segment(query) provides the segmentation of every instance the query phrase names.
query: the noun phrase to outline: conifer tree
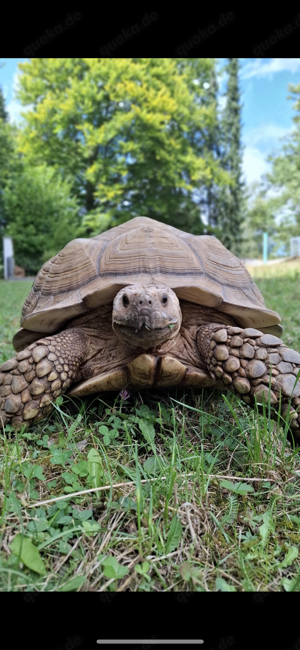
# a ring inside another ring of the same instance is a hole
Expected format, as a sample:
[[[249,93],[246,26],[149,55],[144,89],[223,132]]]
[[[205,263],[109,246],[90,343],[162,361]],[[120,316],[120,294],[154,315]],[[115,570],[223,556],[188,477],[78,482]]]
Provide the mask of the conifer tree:
[[[178,67],[183,72],[190,92],[193,96],[195,104],[201,108],[202,120],[196,120],[190,119],[186,126],[188,127],[186,134],[193,150],[200,157],[205,157],[209,170],[220,169],[223,171],[217,179],[215,173],[210,173],[206,183],[198,183],[198,187],[193,192],[192,200],[186,208],[193,225],[189,230],[195,234],[207,233],[215,235],[220,238],[220,232],[218,225],[220,210],[219,203],[221,199],[220,193],[223,187],[227,186],[230,181],[230,176],[222,167],[221,134],[218,112],[218,86],[216,70],[216,60],[212,58],[203,59],[197,58],[178,59]]]
[[[214,119],[207,137],[207,144],[208,152],[217,160],[222,161],[221,156],[221,138],[220,127],[217,108],[218,94],[218,84],[216,72],[216,67],[215,63],[211,70],[209,82],[209,87],[207,93],[207,100],[210,106],[214,106]],[[217,236],[220,236],[218,227],[219,223],[220,204],[220,199],[219,195],[221,187],[212,182],[208,185],[206,198],[207,206],[207,218],[208,232]]]
[[[241,108],[239,82],[239,62],[237,58],[230,58],[227,67],[228,77],[226,98],[227,98],[221,121],[222,139],[222,165],[225,170],[230,173],[232,181],[231,185],[223,188],[220,194],[218,226],[219,225],[222,233],[221,238],[224,245],[238,255],[241,246],[242,238],[242,223],[244,219],[244,205],[242,174],[241,118]]]
[[[1,119],[6,122],[8,121],[8,114],[5,108],[5,100],[3,94],[2,88],[0,86],[0,119]]]

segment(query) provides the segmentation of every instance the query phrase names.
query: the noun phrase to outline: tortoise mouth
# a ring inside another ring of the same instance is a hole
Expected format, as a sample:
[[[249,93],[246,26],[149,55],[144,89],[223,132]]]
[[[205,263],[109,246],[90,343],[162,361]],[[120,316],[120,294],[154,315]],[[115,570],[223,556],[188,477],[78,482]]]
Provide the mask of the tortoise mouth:
[[[118,321],[114,320],[113,323],[114,326],[122,327],[134,332],[136,334],[140,332],[148,331],[153,332],[160,332],[164,331],[171,330],[177,325],[178,321],[176,318],[167,324],[161,327],[157,327],[149,326],[144,322],[139,328],[135,325],[129,324],[124,321]]]
[[[113,321],[113,328],[118,337],[125,343],[133,347],[141,347],[145,349],[157,346],[177,335],[180,325],[177,319],[176,319],[161,327],[152,327],[144,323],[139,327],[135,325],[120,321]]]

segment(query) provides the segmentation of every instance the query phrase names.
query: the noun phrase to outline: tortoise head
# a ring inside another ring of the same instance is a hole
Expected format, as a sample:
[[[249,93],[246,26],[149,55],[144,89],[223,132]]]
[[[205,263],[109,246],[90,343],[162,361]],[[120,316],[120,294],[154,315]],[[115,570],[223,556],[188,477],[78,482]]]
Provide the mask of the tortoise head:
[[[113,302],[112,325],[115,332],[122,341],[131,347],[139,347],[146,349],[156,347],[178,335],[181,326],[182,318],[179,301],[173,290],[166,286],[162,285],[128,285],[118,292]]]

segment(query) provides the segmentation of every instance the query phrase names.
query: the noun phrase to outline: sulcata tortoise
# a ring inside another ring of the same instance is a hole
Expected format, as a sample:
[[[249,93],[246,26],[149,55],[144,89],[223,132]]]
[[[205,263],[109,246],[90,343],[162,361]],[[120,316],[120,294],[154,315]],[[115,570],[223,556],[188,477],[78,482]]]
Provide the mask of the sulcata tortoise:
[[[146,217],[138,217],[90,239],[75,239],[43,266],[38,274],[23,308],[20,328],[12,341],[18,354],[0,367],[0,416],[2,425],[9,423],[18,429],[47,415],[58,396],[65,393],[81,397],[94,392],[137,388],[179,386],[198,388],[214,386],[222,390],[229,389],[250,405],[270,398],[271,408],[289,418],[294,438],[300,442],[300,386],[297,374],[300,368],[300,354],[284,345],[278,335],[282,330],[278,313],[266,309],[262,295],[242,263],[215,238],[210,236],[195,236]]]

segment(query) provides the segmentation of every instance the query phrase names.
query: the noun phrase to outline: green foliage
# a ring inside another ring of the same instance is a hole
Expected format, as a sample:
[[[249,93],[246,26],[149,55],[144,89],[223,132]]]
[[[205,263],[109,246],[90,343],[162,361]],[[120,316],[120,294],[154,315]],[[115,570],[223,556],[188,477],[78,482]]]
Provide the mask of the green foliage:
[[[50,462],[54,465],[64,465],[69,462],[72,455],[72,452],[67,450],[63,450],[59,448],[54,448],[55,449],[51,450],[52,453],[50,458]]]
[[[280,561],[279,567],[281,568],[285,568],[292,565],[293,561],[298,557],[299,553],[298,547],[292,546],[290,547],[289,547],[285,557],[281,563]]]
[[[102,484],[103,471],[102,464],[102,459],[99,453],[96,449],[90,449],[88,456],[88,472],[90,479],[92,487],[100,487]]]
[[[2,89],[0,86],[0,120],[3,120],[3,122],[7,122],[8,118],[8,114],[5,107],[5,102]]]
[[[53,256],[75,236],[78,225],[78,208],[75,198],[70,197],[71,183],[66,180],[61,180],[57,171],[53,168],[48,167],[44,164],[36,167],[30,167],[25,164],[22,170],[12,175],[6,185],[4,192],[4,199],[5,209],[8,216],[7,234],[13,237],[15,257],[19,265],[25,268],[27,274],[36,274],[43,263]]]
[[[275,526],[271,510],[267,510],[262,516],[261,518],[263,519],[263,524],[259,527],[259,531],[262,539],[262,546],[264,547],[266,544],[268,540],[270,532],[274,531]]]
[[[104,232],[110,228],[112,221],[110,213],[103,213],[99,207],[86,213],[83,218],[80,226],[78,232],[78,236],[81,237],[92,236],[100,234]]]
[[[136,564],[134,568],[135,568],[135,571],[144,577],[149,581],[150,581],[150,577],[147,574],[149,570],[150,566],[149,562],[145,561],[140,565],[141,564]]]
[[[25,536],[20,533],[18,533],[14,538],[10,546],[12,553],[18,557],[27,567],[36,572],[43,575],[47,572],[43,561],[38,550],[35,545],[31,542],[29,538]]]
[[[129,573],[128,569],[120,564],[115,557],[111,556],[106,558],[101,561],[103,567],[104,567],[103,571],[104,575],[108,578],[113,578],[118,579],[123,577]]]
[[[293,591],[300,591],[300,574],[292,579],[286,578],[283,579],[283,586],[284,590],[288,592]]]
[[[210,74],[208,95],[207,99],[209,104],[213,110],[213,117],[211,127],[207,134],[207,149],[210,155],[212,155],[214,159],[219,160],[223,163],[222,156],[222,139],[219,116],[217,111],[218,89],[218,85],[215,66],[213,66]],[[206,204],[207,212],[208,234],[214,234],[220,238],[221,235],[219,226],[220,212],[220,187],[211,182],[207,188]]]
[[[249,492],[254,492],[254,490],[252,486],[245,483],[234,483],[230,481],[226,480],[221,481],[221,486],[237,494],[241,494],[244,495]]]
[[[7,122],[7,113],[5,107],[5,103],[1,88],[0,91],[0,236],[3,237],[8,217],[6,213],[3,193],[8,180],[17,163],[16,156],[16,129]],[[0,248],[0,263],[2,263],[2,245]]]
[[[272,164],[272,172],[267,175],[268,186],[273,189],[274,198],[270,199],[272,204],[282,216],[280,229],[281,241],[287,241],[289,237],[299,235],[300,219],[300,191],[299,168],[300,142],[300,84],[294,85],[290,84],[289,87],[290,94],[287,99],[292,101],[295,113],[293,117],[294,127],[293,131],[287,137],[283,139],[281,151],[273,154],[268,158]]]
[[[107,426],[103,425],[102,424],[99,428],[99,432],[103,437],[103,441],[105,445],[108,445],[112,443],[118,436],[118,429],[114,427],[112,428],[114,429],[109,430]]]
[[[229,585],[223,578],[220,577],[216,579],[216,584],[215,586],[217,591],[219,590],[223,592],[234,592],[237,590],[236,589],[233,585]]]
[[[283,138],[280,148],[269,156],[268,160],[272,165],[271,172],[266,175],[260,185],[252,188],[256,195],[254,202],[249,207],[246,223],[246,234],[244,248],[245,255],[256,256],[258,249],[261,256],[261,233],[266,230],[271,237],[274,245],[273,252],[283,245],[288,254],[290,237],[299,236],[300,220],[300,191],[299,168],[300,144],[300,84],[288,86],[291,93],[288,99],[293,101],[293,108],[295,112],[293,119],[294,129],[287,137]]]
[[[193,201],[186,205],[184,220],[180,227],[195,234],[208,233],[221,238],[222,233],[219,227],[220,209],[220,199],[223,189],[232,183],[231,175],[224,169],[220,118],[217,101],[218,87],[216,72],[216,59],[187,58],[178,60],[178,65],[186,80],[189,90],[198,106],[201,106],[206,118],[205,122],[189,120],[187,124],[186,136],[194,152],[201,157],[205,156],[213,170],[218,170],[219,180],[217,180],[216,173],[212,173],[206,183],[198,183],[197,189],[193,194]],[[199,224],[195,216],[200,212],[205,216],[205,221],[207,225]]]
[[[77,591],[84,583],[86,581],[86,577],[82,575],[80,575],[73,578],[71,578],[66,584],[61,587],[60,591],[65,592],[73,591]]]
[[[219,522],[221,526],[228,525],[232,525],[236,522],[238,513],[238,500],[236,495],[230,495],[229,497],[229,501],[228,510],[222,518],[223,519]],[[245,494],[245,492],[238,492],[234,490],[237,494]]]
[[[200,188],[212,183],[223,185],[228,182],[228,177],[221,168],[217,159],[210,155],[206,145],[207,134],[216,122],[215,106],[209,106],[202,81],[209,77],[215,61],[207,59],[122,58],[118,59],[86,58],[52,59],[42,58],[20,64],[21,75],[19,96],[24,105],[31,105],[24,115],[25,126],[20,135],[20,148],[26,158],[35,165],[44,162],[60,170],[63,176],[75,179],[73,188],[85,212],[80,233],[85,234],[97,234],[109,225],[116,225],[138,215],[146,215],[192,231],[202,232],[203,227],[194,194]],[[196,74],[198,85],[192,84]]]
[[[8,178],[11,167],[12,158],[15,150],[14,131],[12,127],[0,117],[0,187],[2,192]]]
[[[176,515],[172,519],[171,523],[168,536],[167,538],[166,549],[167,553],[169,553],[177,549],[181,540],[182,534],[182,526],[180,521]]]
[[[216,63],[214,59],[131,58],[123,59],[82,58],[50,59],[32,59],[21,64],[18,96],[26,108],[24,122],[17,135],[19,156],[5,180],[3,213],[7,213],[7,233],[14,237],[16,261],[30,273],[36,273],[39,267],[75,236],[95,235],[138,215],[146,215],[196,234],[207,232],[224,239],[229,231],[237,236],[237,215],[238,192],[229,188],[236,188],[239,182],[237,170],[239,132],[231,124],[232,111],[225,112],[223,121],[226,133],[222,137],[217,105]],[[237,81],[238,68],[234,59],[229,61],[228,105],[233,104],[238,94]],[[201,214],[207,215],[208,227],[204,224]],[[5,174],[9,156],[5,155]],[[6,153],[8,140],[1,149]],[[58,228],[57,212],[61,221]],[[229,196],[232,206],[228,210]]]
[[[299,295],[300,265],[298,257],[295,261],[289,260],[285,262],[271,264],[254,267],[252,272],[253,278],[266,300],[267,307],[278,312],[281,316],[284,329],[285,339],[285,343],[296,350],[300,348],[300,316],[298,311],[295,307],[298,303]]]
[[[203,572],[200,567],[196,565],[194,566],[190,563],[186,562],[181,565],[180,570],[181,575],[184,581],[189,582],[190,582],[194,585],[201,585],[201,580],[203,576]],[[197,590],[204,591],[204,590],[205,589],[201,588]]]
[[[251,197],[252,201],[247,210],[244,226],[244,237],[241,248],[242,256],[250,258],[262,258],[262,237],[264,232],[268,232],[269,242],[275,243],[278,229],[275,218],[276,211],[272,201],[266,199],[267,188],[263,185],[258,183],[253,183],[251,187]],[[276,246],[273,251],[276,252]],[[280,245],[282,241],[280,237]]]
[[[144,436],[147,441],[147,442],[151,444],[154,440],[155,436],[155,430],[152,423],[147,420],[143,419],[139,419],[139,427]]]
[[[242,173],[241,117],[241,108],[239,82],[239,60],[236,58],[230,58],[226,70],[228,73],[228,79],[226,97],[226,105],[221,118],[221,147],[222,151],[221,156],[223,168],[230,174],[232,180],[231,184],[222,188],[219,194],[218,203],[219,210],[218,223],[218,235],[224,245],[236,254],[239,254],[242,240],[242,224],[244,220],[244,215],[245,209],[243,191],[243,185],[241,177]]]

